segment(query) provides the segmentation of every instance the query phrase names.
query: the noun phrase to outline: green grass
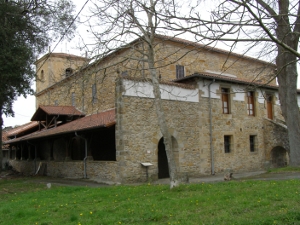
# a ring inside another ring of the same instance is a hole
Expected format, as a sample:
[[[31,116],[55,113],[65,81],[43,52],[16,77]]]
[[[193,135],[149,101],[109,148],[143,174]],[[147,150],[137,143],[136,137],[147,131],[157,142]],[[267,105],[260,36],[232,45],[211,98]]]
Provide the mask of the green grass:
[[[19,179],[11,181],[0,181],[0,224],[10,225],[31,224],[47,225],[68,224],[78,225],[95,224],[184,224],[188,225],[197,224],[300,224],[300,180],[270,181],[235,181],[215,183],[207,183],[183,185],[173,190],[169,190],[169,185],[116,186],[99,188],[77,187],[65,187],[55,186],[48,190],[44,184],[32,183],[25,179]]]
[[[294,167],[286,166],[288,167],[275,168],[269,169],[268,172],[271,173],[287,172],[298,172],[300,171],[300,167]]]

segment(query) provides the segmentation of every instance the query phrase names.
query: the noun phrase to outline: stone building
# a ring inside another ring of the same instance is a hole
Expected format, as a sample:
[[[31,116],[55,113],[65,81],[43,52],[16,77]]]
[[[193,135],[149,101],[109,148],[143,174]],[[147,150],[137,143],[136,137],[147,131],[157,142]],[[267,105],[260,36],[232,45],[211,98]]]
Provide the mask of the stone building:
[[[129,47],[118,50],[103,58],[91,61],[85,58],[61,53],[49,53],[36,62],[37,74],[36,112],[33,116],[31,123],[5,133],[8,161],[16,170],[26,173],[38,173],[52,176],[96,179],[101,181],[127,183],[169,177],[167,160],[163,141],[154,107],[152,87],[143,53],[144,43],[139,39],[130,43]],[[227,168],[235,172],[259,170],[272,166],[284,166],[288,164],[288,150],[287,131],[281,114],[276,83],[274,77],[274,65],[252,58],[201,45],[181,39],[156,35],[156,69],[160,79],[161,99],[172,139],[176,163],[181,177],[192,177],[224,172]]]

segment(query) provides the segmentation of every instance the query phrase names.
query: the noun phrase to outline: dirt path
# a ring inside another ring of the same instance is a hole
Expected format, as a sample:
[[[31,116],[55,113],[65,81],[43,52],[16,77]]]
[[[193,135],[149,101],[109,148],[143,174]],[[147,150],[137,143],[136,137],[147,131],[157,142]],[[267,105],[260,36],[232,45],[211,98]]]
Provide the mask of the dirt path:
[[[0,180],[3,179],[7,180],[14,179],[24,179],[28,182],[34,182],[41,183],[46,185],[48,184],[60,186],[76,186],[97,187],[106,187],[112,184],[104,183],[98,180],[97,181],[88,179],[75,179],[61,178],[57,178],[42,176],[23,176],[22,174],[11,171],[4,171],[0,173]],[[288,172],[268,173],[265,171],[255,171],[257,172],[233,173],[233,180],[279,180],[296,179],[300,179],[300,172]],[[194,178],[189,178],[189,183],[214,182],[224,182],[224,174],[218,174],[216,175],[212,175]],[[168,184],[170,179],[166,179],[160,179],[150,183],[157,184]]]

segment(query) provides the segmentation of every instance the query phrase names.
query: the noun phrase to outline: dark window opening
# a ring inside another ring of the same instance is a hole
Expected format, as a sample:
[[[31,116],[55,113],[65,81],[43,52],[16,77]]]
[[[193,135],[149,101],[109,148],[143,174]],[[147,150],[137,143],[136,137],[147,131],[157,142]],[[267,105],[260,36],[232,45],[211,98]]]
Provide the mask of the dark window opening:
[[[255,152],[256,146],[256,136],[254,135],[250,135],[249,142],[250,140],[250,152]]]
[[[177,79],[182,78],[185,76],[184,67],[185,66],[180,65],[176,65],[176,77]]]
[[[65,71],[66,76],[70,76],[73,72],[72,68],[67,68]]]
[[[224,149],[225,153],[230,153],[231,151],[231,136],[225,135],[224,138]]]

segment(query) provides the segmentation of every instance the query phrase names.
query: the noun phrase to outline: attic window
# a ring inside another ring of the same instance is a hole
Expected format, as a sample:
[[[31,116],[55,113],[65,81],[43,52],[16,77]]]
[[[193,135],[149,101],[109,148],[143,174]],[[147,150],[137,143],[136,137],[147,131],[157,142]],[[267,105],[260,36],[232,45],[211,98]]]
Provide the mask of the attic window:
[[[67,68],[65,71],[66,76],[70,76],[73,72],[72,68]]]

